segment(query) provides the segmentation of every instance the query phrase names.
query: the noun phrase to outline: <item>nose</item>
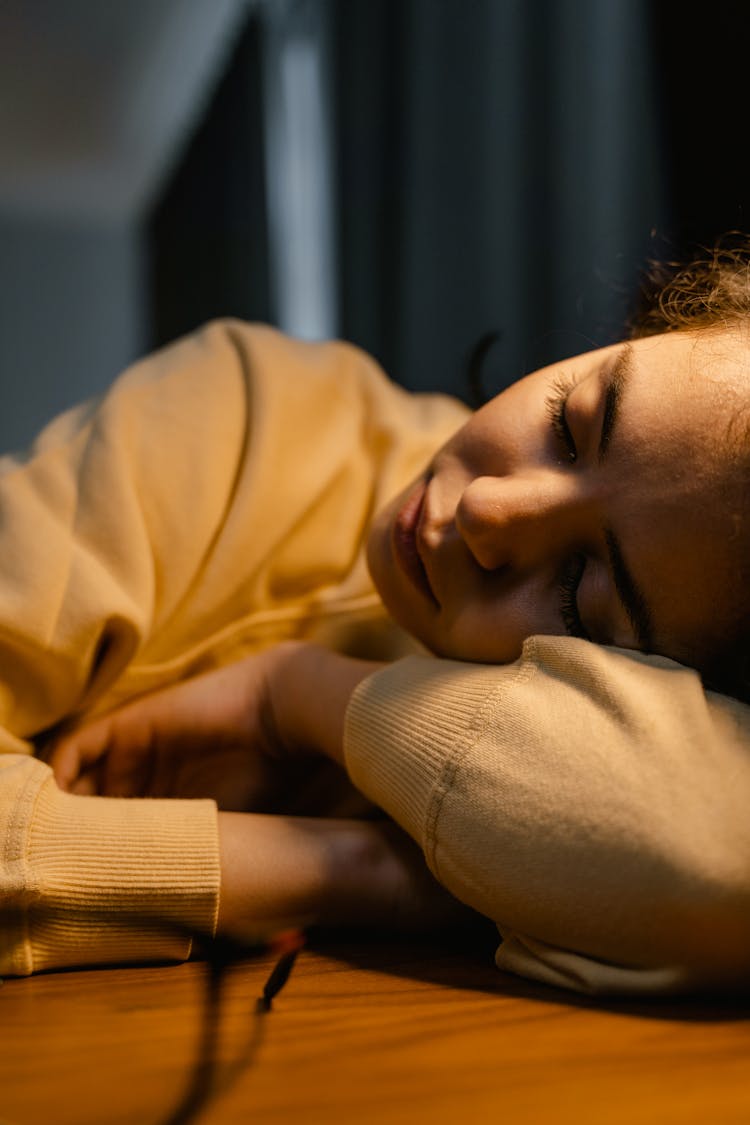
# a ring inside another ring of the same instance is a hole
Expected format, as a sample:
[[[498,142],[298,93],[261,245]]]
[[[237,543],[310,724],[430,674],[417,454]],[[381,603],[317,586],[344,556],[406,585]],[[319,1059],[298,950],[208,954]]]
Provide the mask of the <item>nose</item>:
[[[590,537],[595,503],[578,476],[564,470],[549,469],[501,477],[477,477],[466,486],[457,504],[455,520],[458,533],[482,569],[492,570],[507,567],[525,571],[577,549]]]

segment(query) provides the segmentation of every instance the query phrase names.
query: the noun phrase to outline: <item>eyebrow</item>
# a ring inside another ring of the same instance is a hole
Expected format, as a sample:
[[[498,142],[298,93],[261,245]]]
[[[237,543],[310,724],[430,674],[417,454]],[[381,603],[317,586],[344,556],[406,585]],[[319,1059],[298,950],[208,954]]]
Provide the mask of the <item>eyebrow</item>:
[[[636,635],[639,645],[646,651],[652,650],[654,633],[653,617],[643,592],[633,577],[625,561],[619,541],[611,529],[605,529],[605,537],[611,570],[617,594]],[[618,417],[624,391],[633,369],[633,349],[631,344],[624,344],[607,378],[604,412],[597,456],[600,463],[606,458]]]

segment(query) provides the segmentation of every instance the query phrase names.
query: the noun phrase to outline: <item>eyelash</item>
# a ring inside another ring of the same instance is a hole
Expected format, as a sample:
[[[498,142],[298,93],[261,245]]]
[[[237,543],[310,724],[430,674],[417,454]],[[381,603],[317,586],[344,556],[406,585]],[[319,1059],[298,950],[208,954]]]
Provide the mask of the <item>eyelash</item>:
[[[558,591],[561,617],[567,634],[590,641],[589,635],[583,625],[578,608],[577,599],[578,590],[586,567],[586,557],[578,553],[568,561],[558,583]],[[577,448],[566,418],[566,407],[568,399],[578,380],[575,374],[559,374],[554,380],[545,401],[546,410],[556,437],[568,460],[572,465],[577,459]]]
[[[564,450],[568,461],[573,464],[577,459],[577,448],[566,418],[566,407],[568,399],[578,380],[577,376],[573,373],[565,375],[561,374],[555,377],[545,400],[546,410],[556,437],[560,445]]]
[[[587,640],[591,639],[580,618],[577,601],[577,594],[586,566],[586,559],[584,555],[578,553],[569,560],[559,580],[558,590],[561,616],[567,633],[572,636]]]

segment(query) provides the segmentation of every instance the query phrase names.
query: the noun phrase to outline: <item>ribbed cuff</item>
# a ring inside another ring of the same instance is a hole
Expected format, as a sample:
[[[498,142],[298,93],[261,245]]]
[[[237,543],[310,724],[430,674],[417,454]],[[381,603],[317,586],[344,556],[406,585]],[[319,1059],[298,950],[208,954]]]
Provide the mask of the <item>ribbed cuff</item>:
[[[81,797],[61,792],[51,776],[39,790],[28,839],[25,868],[28,872],[26,966],[16,972],[126,961],[183,959],[190,955],[192,933],[212,934],[217,920],[220,877],[217,814],[213,800],[151,800]]]
[[[499,688],[499,684],[522,673],[518,665],[507,669],[415,656],[397,662],[365,679],[354,691],[347,710],[345,730],[345,754],[347,769],[354,784],[392,817],[421,845],[430,864],[435,840],[434,829],[442,795],[451,785],[453,767],[483,730],[485,709]]]

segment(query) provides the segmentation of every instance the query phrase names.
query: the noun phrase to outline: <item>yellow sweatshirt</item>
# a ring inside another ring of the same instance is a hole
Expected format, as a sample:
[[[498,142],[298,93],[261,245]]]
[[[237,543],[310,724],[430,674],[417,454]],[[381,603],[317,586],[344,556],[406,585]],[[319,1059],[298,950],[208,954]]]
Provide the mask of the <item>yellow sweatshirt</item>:
[[[388,383],[372,361],[351,346],[300,344],[267,329],[230,322],[215,324],[132,368],[101,401],[54,421],[25,458],[6,458],[0,466],[0,704],[0,973],[22,973],[64,965],[188,955],[189,942],[132,923],[142,914],[166,915],[185,928],[212,929],[219,895],[215,808],[210,801],[130,801],[72,796],[58,791],[47,766],[30,756],[34,742],[61,721],[79,721],[134,696],[291,636],[321,640],[342,650],[391,659],[415,647],[386,619],[366,573],[361,546],[372,513],[421,469],[433,451],[465,418],[466,409],[446,397],[409,395]],[[738,703],[704,693],[696,673],[675,664],[563,638],[531,638],[519,663],[506,667],[463,665],[418,655],[397,661],[359,686],[348,711],[345,753],[352,780],[417,839],[432,870],[456,895],[495,921],[502,936],[496,962],[503,968],[576,989],[617,992],[671,991],[747,980],[750,971],[750,711]]]
[[[416,647],[387,618],[371,585],[363,556],[363,535],[371,514],[421,469],[435,448],[464,420],[466,408],[444,396],[414,396],[393,387],[370,358],[346,344],[302,345],[269,329],[228,322],[215,324],[147,359],[122,376],[101,401],[75,409],[50,424],[27,455],[0,460],[0,789],[0,976],[68,965],[188,955],[190,940],[164,936],[136,923],[145,914],[170,917],[186,929],[212,930],[218,907],[218,836],[214,802],[85,798],[59,792],[47,765],[31,757],[34,742],[62,721],[80,721],[142,693],[290,637],[316,639],[345,651],[389,658]]]

